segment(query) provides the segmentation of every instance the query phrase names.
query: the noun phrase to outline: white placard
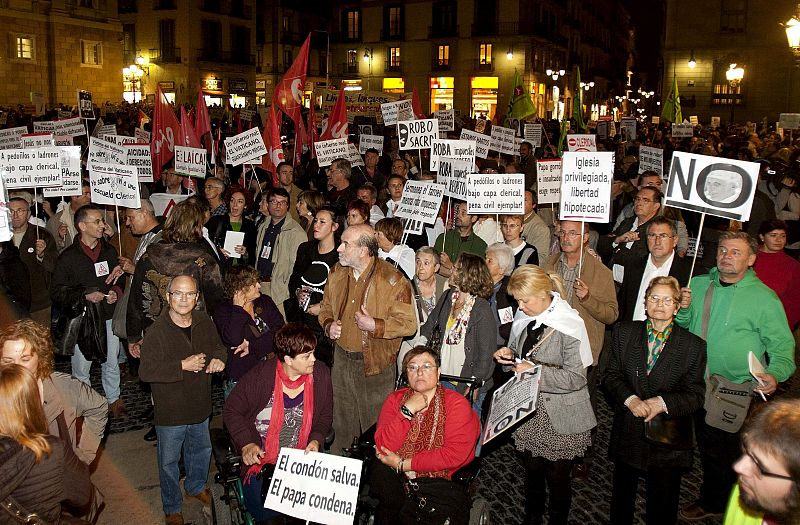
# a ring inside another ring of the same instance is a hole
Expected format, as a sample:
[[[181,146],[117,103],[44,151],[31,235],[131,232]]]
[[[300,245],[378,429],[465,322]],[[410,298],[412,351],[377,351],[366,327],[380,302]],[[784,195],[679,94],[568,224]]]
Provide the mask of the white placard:
[[[780,113],[779,117],[778,126],[783,129],[800,129],[800,113]]]
[[[605,140],[608,136],[609,130],[609,121],[598,121],[596,128],[597,138],[601,140]]]
[[[301,520],[336,525],[350,525],[354,523],[360,483],[362,461],[330,454],[316,453],[306,453],[300,449],[281,448],[266,498],[265,507]]]
[[[637,123],[635,118],[622,118],[620,122],[620,130],[622,141],[627,142],[633,142],[636,140],[637,132]]]
[[[561,219],[599,223],[607,223],[610,219],[611,189],[614,167],[614,152],[565,152],[562,161],[561,210]]]
[[[476,148],[476,142],[467,140],[458,140],[438,139],[433,141],[431,148],[430,161],[430,171],[434,172],[438,172],[439,168],[439,160],[443,157],[459,159],[469,162],[471,167],[475,164]]]
[[[514,142],[515,133],[514,129],[497,126],[492,126],[491,131],[491,144],[490,148],[501,153],[513,155],[515,154],[515,140]]]
[[[70,137],[86,135],[86,129],[83,122],[80,117],[75,117],[73,118],[68,118],[56,121],[54,124],[54,128],[53,133],[57,136],[70,136]]]
[[[89,171],[89,176],[91,191],[91,202],[97,204],[103,204],[116,205],[129,208],[140,208],[141,204],[136,170],[134,167],[116,164],[94,163]]]
[[[653,171],[663,178],[663,149],[641,145],[639,149],[639,175],[645,171]]]
[[[73,114],[72,111],[66,110],[58,110],[57,114],[57,118],[60,119],[66,119],[71,118]]]
[[[21,147],[24,149],[30,149],[46,147],[51,147],[56,145],[54,137],[51,133],[41,133],[37,134],[33,134],[23,135],[21,138]]]
[[[137,171],[138,182],[153,182],[152,154],[149,144],[128,144],[124,146],[127,153],[127,165],[135,167]]]
[[[117,135],[116,124],[104,124],[102,125],[98,125],[96,129],[93,134],[102,139],[108,140],[104,138],[108,135]]]
[[[11,240],[13,236],[13,232],[11,228],[9,213],[4,213],[0,214],[0,242],[3,242]],[[2,177],[0,177],[0,206],[7,211],[9,202],[5,201],[7,193]]]
[[[439,131],[455,131],[455,124],[454,120],[455,118],[453,108],[448,110],[439,110],[434,112],[434,118],[439,121]]]
[[[399,120],[397,123],[397,131],[399,142],[399,150],[406,150],[430,149],[434,140],[439,140],[438,120],[434,119],[424,119],[420,120]]]
[[[125,147],[94,137],[90,137],[89,151],[87,165],[88,169],[92,169],[93,163],[121,164],[123,165],[127,164],[127,152]]]
[[[520,374],[515,374],[505,383],[494,392],[492,398],[481,442],[485,444],[491,440],[512,427],[535,412],[541,374],[541,364]]]
[[[206,170],[207,151],[203,148],[197,148],[175,145],[174,161],[175,171],[179,174],[199,178],[205,178]]]
[[[77,196],[82,195],[81,162],[81,146],[67,146],[58,148],[61,150],[61,187],[43,188],[43,196],[47,198],[50,197],[60,197]]]
[[[491,146],[491,137],[462,127],[460,138],[462,140],[475,141],[476,147],[475,156],[479,158],[486,159],[488,158],[488,153]]]
[[[134,128],[134,136],[136,139],[137,143],[150,143],[151,139],[151,133],[147,131],[140,128]]]
[[[175,205],[176,205],[190,197],[188,195],[184,195],[161,193],[154,193],[150,195],[150,200],[153,205],[156,216],[163,217],[167,217]]]
[[[591,134],[569,134],[566,139],[569,152],[597,152],[596,141],[596,136]]]
[[[383,117],[384,125],[395,125],[400,120],[413,120],[414,118],[413,109],[411,100],[400,100],[381,104],[381,112]]]
[[[658,116],[652,116],[651,122],[656,125],[660,124],[660,117]]]
[[[434,224],[437,218],[441,203],[445,190],[444,184],[434,183],[427,181],[414,181],[410,180],[405,183],[399,206],[394,212],[394,216],[401,218],[407,218],[421,221],[426,224]]]
[[[691,138],[693,135],[693,126],[689,123],[672,123],[672,136],[676,138]]]
[[[241,258],[242,256],[235,250],[236,246],[244,245],[244,241],[245,233],[230,230],[226,232],[224,242],[223,249],[228,252],[228,256],[232,258]]]
[[[74,142],[73,137],[69,136],[56,136],[54,137],[55,145],[58,146],[70,146],[74,145]]]
[[[560,203],[561,177],[562,163],[560,159],[546,159],[537,162],[537,204]]]
[[[541,147],[542,142],[542,138],[543,128],[542,124],[534,123],[525,123],[524,128],[524,139],[532,144],[534,148]]]
[[[261,164],[261,156],[268,154],[268,152],[258,128],[254,127],[249,130],[230,138],[226,138],[224,142],[226,149],[227,159],[226,163],[235,166],[252,162],[256,164]]]
[[[134,144],[139,141],[134,137],[121,135],[108,135],[104,135],[103,140],[116,144],[120,146],[124,146],[130,144]]]
[[[54,134],[55,128],[55,121],[34,121],[33,124],[33,133],[45,133]]]
[[[720,125],[720,117],[718,116],[712,116],[710,122],[710,126],[713,128],[718,128]]]
[[[467,196],[468,213],[477,215],[484,214],[524,214],[524,174],[482,174],[468,173]]]
[[[744,222],[749,219],[757,182],[760,164],[724,158],[678,152],[674,152],[670,170],[670,174],[665,194],[665,205]]]
[[[697,115],[693,115],[689,117],[689,120],[693,127],[694,126],[698,126],[699,124],[698,116]]]
[[[22,135],[28,133],[28,130],[27,126],[20,126],[20,127],[0,129],[0,149],[12,149],[21,148],[21,139]]]
[[[333,161],[341,158],[350,159],[349,146],[346,138],[335,139],[315,142],[314,145],[318,161],[318,165],[322,167],[331,165]]]
[[[384,137],[380,135],[375,135],[365,134],[359,136],[359,153],[366,154],[367,149],[373,148],[378,151],[379,156],[383,154]]]
[[[443,157],[439,159],[439,169],[436,181],[445,185],[445,195],[467,201],[467,192],[468,174],[472,172],[474,168],[474,163],[458,159],[451,159]]]
[[[353,167],[360,167],[365,166],[363,158],[359,152],[357,147],[353,143],[348,143],[348,157]]]
[[[0,150],[0,173],[7,189],[61,186],[61,150],[56,147],[43,147],[45,148],[27,149]]]
[[[241,109],[239,115],[240,115],[240,119],[244,121],[252,121],[253,117],[255,114],[255,110],[249,109]]]

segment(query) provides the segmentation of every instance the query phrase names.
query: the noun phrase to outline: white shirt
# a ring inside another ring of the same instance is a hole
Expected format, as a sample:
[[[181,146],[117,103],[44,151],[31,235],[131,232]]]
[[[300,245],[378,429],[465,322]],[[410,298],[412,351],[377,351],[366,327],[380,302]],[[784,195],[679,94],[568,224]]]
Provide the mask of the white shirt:
[[[633,314],[633,321],[646,320],[645,303],[645,293],[649,284],[653,278],[661,276],[668,276],[675,255],[674,251],[665,262],[658,269],[652,261],[652,255],[648,256],[647,261],[639,288]]]
[[[395,245],[388,253],[380,249],[378,251],[378,256],[382,259],[390,258],[397,263],[400,268],[410,280],[415,276],[415,251],[406,245]]]
[[[384,218],[384,214],[378,205],[373,205],[370,211],[370,217],[369,219],[370,225],[374,227],[376,223],[380,220]]]
[[[396,201],[390,200],[386,202],[386,204],[387,209],[386,218],[393,218],[394,216],[394,212],[396,211],[400,204],[400,200]]]

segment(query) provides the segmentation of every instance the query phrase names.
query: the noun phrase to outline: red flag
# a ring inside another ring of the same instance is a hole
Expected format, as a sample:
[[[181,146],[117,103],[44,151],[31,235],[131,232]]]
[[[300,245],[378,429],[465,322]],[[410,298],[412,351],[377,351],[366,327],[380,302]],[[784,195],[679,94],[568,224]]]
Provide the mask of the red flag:
[[[348,126],[345,95],[344,90],[345,89],[341,88],[337,99],[330,115],[328,115],[327,121],[323,121],[323,129],[319,140],[323,141],[338,138],[346,138],[348,134]]]
[[[272,103],[273,107],[283,111],[296,124],[302,120],[301,110],[303,94],[305,86],[311,35],[310,32],[291,66],[277,85],[273,96]]]
[[[427,115],[423,112],[420,101],[416,86],[413,88],[412,103],[412,110],[415,115],[416,119],[426,119]]]
[[[211,132],[210,118],[208,110],[202,90],[198,90],[197,111],[196,131],[198,138],[202,140],[205,134]]]
[[[271,172],[273,176],[273,186],[278,186],[277,169],[277,165],[286,160],[285,159],[280,138],[280,132],[273,106],[267,111],[267,116],[262,135],[268,154],[263,156],[261,166],[264,169]]]
[[[179,145],[196,148],[200,148],[202,147],[196,133],[189,116],[186,112],[185,107],[181,105],[181,131],[180,140],[175,142]]]
[[[181,128],[171,106],[163,95],[159,86],[157,89],[153,120],[151,147],[151,152],[153,159],[154,180],[159,181],[163,166],[173,159],[174,155],[174,145],[181,135]]]
[[[296,124],[295,133],[294,156],[293,166],[297,166],[300,165],[302,161],[303,146],[308,143],[307,134],[302,118]]]
[[[312,159],[316,158],[316,154],[314,145],[319,139],[318,130],[317,130],[315,114],[315,105],[312,99],[310,107],[306,129],[306,133],[307,141],[311,156]]]

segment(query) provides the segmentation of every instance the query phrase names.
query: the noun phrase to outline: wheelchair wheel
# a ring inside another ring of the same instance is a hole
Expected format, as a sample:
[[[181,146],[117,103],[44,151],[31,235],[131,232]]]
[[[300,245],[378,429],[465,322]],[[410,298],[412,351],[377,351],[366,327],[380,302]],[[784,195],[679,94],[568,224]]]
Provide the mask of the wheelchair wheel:
[[[211,525],[244,525],[245,521],[237,499],[234,495],[226,496],[224,487],[217,483],[211,484],[211,493],[212,497],[211,506]]]
[[[491,523],[490,518],[490,505],[486,500],[480,497],[475,497],[473,500],[470,513],[469,525],[488,525]]]

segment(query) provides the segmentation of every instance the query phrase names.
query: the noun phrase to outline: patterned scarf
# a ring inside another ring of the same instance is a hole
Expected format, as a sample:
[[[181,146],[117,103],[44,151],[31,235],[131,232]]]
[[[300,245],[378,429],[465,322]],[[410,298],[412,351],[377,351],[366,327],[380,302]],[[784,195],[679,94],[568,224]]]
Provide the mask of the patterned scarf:
[[[659,332],[655,330],[650,319],[647,319],[646,324],[648,343],[647,374],[649,375],[657,360],[664,348],[666,343],[670,336],[673,326],[672,320],[667,327],[663,331]]]
[[[434,395],[427,409],[416,413],[411,422],[411,426],[402,445],[397,453],[401,458],[409,459],[418,453],[443,448],[446,417],[444,402],[444,390],[441,385],[437,385]],[[449,478],[449,470],[427,472],[418,472],[416,477],[430,477]],[[401,404],[403,404],[415,393],[410,387],[402,397]]]
[[[453,307],[450,313],[450,318],[453,318],[453,311],[460,294],[465,294],[465,299],[462,307],[456,316],[452,325],[446,334],[445,343],[449,345],[454,345],[459,344],[465,333],[470,319],[471,311],[477,297],[455,289],[451,295],[451,299]]]

